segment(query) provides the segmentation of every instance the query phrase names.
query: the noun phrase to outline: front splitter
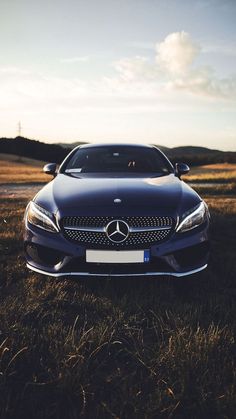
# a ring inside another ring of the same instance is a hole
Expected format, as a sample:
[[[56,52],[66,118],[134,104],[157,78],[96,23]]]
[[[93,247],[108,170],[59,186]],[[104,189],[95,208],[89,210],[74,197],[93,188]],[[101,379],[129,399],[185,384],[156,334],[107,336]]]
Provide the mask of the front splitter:
[[[167,276],[182,277],[194,274],[206,269],[207,265],[207,264],[204,265],[196,269],[184,272],[157,272],[135,273],[122,273],[118,274],[110,273],[101,273],[79,272],[66,272],[60,273],[62,272],[54,273],[48,272],[34,267],[31,265],[27,263],[27,267],[31,270],[40,274],[53,277],[73,276],[90,277],[103,277],[107,278],[116,277],[135,277],[158,276]]]

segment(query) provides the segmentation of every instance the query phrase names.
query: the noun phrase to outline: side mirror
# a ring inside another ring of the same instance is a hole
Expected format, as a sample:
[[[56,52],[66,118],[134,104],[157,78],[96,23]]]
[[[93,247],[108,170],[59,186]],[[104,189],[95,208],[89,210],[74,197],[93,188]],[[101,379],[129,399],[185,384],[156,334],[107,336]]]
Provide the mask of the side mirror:
[[[183,163],[176,163],[175,166],[175,170],[176,176],[181,177],[181,175],[183,175],[187,174],[190,170],[189,166],[187,164]]]
[[[57,171],[57,164],[55,163],[48,163],[50,164],[46,164],[43,168],[43,172],[46,174],[53,175],[55,178]]]

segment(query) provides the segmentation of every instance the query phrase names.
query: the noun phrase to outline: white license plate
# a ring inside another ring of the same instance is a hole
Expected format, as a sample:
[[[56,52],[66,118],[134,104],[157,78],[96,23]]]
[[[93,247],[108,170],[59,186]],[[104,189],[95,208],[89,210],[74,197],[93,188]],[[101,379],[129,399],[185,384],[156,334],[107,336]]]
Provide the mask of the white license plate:
[[[86,262],[91,263],[104,263],[111,264],[140,263],[144,263],[149,262],[150,258],[150,250],[142,250],[118,251],[114,250],[110,251],[102,250],[86,250]]]

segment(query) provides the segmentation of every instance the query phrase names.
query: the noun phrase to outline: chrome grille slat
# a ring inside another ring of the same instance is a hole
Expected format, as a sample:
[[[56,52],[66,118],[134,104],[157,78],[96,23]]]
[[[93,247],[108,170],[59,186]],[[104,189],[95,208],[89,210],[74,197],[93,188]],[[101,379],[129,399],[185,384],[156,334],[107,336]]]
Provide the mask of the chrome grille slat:
[[[87,232],[96,232],[100,233],[105,232],[105,227],[82,227],[78,226],[68,227],[68,226],[63,228],[66,230],[79,231],[84,232],[82,231]]]
[[[167,216],[129,216],[125,217],[119,216],[118,217],[112,216],[66,216],[61,221],[62,230],[64,235],[68,240],[86,245],[88,244],[94,247],[105,247],[122,248],[151,245],[164,240],[170,235],[173,230],[176,221],[171,217]],[[105,232],[105,228],[110,221],[119,219],[124,221],[130,226],[130,234],[124,242],[120,243],[112,243],[107,236]]]
[[[170,227],[130,227],[130,232],[132,233],[139,232],[154,231],[169,230],[172,228]],[[94,232],[105,232],[105,227],[76,227],[78,226],[72,227],[67,227],[69,226],[63,228],[66,230],[69,230],[89,232],[89,231]]]
[[[144,216],[146,217],[140,216],[67,216],[63,218],[62,223],[64,227],[74,227],[72,226],[79,227],[105,227],[110,221],[118,219],[123,220],[131,227],[163,227],[168,226],[172,227],[174,222],[173,218],[168,216]]]

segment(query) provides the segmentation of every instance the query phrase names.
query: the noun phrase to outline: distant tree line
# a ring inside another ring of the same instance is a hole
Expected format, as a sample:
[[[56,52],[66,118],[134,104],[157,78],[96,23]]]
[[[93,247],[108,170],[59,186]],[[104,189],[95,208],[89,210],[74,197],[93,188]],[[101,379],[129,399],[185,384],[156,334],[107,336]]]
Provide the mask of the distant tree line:
[[[20,156],[50,162],[61,163],[62,161],[71,150],[71,145],[65,146],[65,144],[61,145],[57,144],[50,144],[28,139],[23,137],[17,137],[13,139],[7,138],[0,138],[0,153],[14,154]],[[196,166],[217,163],[222,163],[226,162],[231,163],[236,163],[236,152],[225,152],[217,150],[213,150],[201,147],[190,147],[178,147],[171,149],[166,148],[164,151],[173,164],[177,162],[184,162],[192,166]]]
[[[170,153],[166,153],[168,157],[174,165],[177,162],[182,162],[186,163],[191,166],[198,166],[211,164],[218,163],[236,163],[236,152],[216,152],[215,154],[213,153],[197,155],[189,155],[191,154],[181,155],[175,156],[174,154]]]
[[[39,160],[50,162],[60,163],[66,156],[69,153],[70,149],[64,148],[58,145],[54,144],[49,144],[34,140],[30,140],[22,137],[17,137],[14,139],[4,138],[0,139],[0,153],[13,154],[34,159]]]

